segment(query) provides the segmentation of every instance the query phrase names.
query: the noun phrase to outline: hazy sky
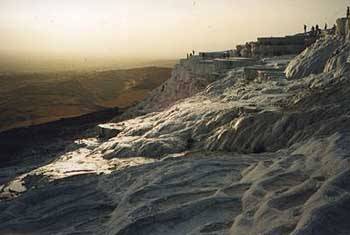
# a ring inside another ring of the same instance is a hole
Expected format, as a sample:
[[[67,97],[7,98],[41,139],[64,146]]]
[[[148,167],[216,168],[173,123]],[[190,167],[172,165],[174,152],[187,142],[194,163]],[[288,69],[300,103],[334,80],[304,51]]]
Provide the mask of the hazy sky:
[[[295,33],[303,30],[304,23],[309,25],[318,23],[323,26],[326,21],[330,26],[335,22],[336,18],[344,15],[346,10],[346,4],[350,5],[350,1],[338,0],[192,0],[0,0],[0,53],[5,54],[31,54],[39,56],[88,56],[130,58],[136,57],[149,58],[171,58],[183,56],[189,50],[218,50],[232,48],[238,43],[253,40],[258,36],[275,36]]]

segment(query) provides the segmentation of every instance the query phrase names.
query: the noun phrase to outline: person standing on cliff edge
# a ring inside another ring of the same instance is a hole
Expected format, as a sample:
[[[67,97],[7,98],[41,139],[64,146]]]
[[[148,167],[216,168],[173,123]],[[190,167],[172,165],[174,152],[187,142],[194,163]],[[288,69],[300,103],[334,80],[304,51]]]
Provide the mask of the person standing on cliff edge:
[[[304,32],[306,35],[307,31],[307,25],[304,25]]]
[[[318,24],[316,26],[316,33],[315,31],[317,37],[318,36],[320,35],[320,28]]]
[[[350,7],[347,7],[347,18],[350,18]]]

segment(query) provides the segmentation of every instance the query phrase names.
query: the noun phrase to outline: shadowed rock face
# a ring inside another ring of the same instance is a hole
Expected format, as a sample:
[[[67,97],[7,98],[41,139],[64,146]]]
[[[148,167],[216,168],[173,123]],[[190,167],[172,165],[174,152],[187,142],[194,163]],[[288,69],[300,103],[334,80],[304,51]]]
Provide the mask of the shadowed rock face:
[[[79,140],[53,161],[32,170],[22,169],[1,187],[0,216],[0,233],[81,234],[116,234],[120,235],[147,234],[257,234],[311,234],[350,234],[350,228],[346,218],[350,215],[349,196],[350,110],[350,86],[348,65],[345,61],[348,45],[333,38],[324,38],[290,63],[288,69],[295,79],[288,80],[254,81],[244,81],[242,68],[229,71],[218,80],[210,84],[201,92],[154,112],[115,124],[107,124],[102,127],[117,126],[119,132],[103,139],[94,138]],[[315,59],[320,52],[323,58],[317,69]],[[171,97],[159,96],[158,101],[165,104]],[[150,107],[155,101],[148,99],[144,101],[145,107]],[[14,169],[9,167],[3,169],[4,175]],[[279,58],[274,58],[275,63],[279,64]]]

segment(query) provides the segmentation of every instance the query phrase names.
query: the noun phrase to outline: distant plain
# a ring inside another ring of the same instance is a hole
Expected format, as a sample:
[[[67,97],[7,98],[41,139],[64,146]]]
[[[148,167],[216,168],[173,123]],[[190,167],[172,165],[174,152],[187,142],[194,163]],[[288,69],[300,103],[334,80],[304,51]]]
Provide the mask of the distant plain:
[[[160,85],[171,76],[171,66],[172,62],[168,62],[157,67],[153,66],[143,67],[140,63],[140,67],[136,68],[112,70],[106,69],[97,70],[52,72],[4,72],[0,74],[0,131],[8,130],[13,128],[41,124],[65,118],[73,117],[114,107],[124,108],[132,105],[140,101],[152,90]]]

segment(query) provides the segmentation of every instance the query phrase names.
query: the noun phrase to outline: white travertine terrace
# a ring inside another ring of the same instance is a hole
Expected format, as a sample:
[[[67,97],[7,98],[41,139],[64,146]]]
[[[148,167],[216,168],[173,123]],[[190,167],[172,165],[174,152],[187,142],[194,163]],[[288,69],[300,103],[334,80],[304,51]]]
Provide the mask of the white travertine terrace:
[[[274,57],[239,65],[235,64],[222,69],[205,71],[197,57],[184,61],[175,67],[172,78],[156,90],[143,102],[126,113],[120,122],[100,125],[99,133],[102,138],[79,140],[56,160],[36,169],[25,171],[0,188],[0,233],[57,234],[113,234],[120,235],[203,234],[222,234],[243,235],[278,234],[307,235],[350,234],[350,227],[347,219],[350,213],[350,94],[349,42],[340,37],[328,35],[323,37],[296,57]],[[220,58],[225,64],[233,61]]]

